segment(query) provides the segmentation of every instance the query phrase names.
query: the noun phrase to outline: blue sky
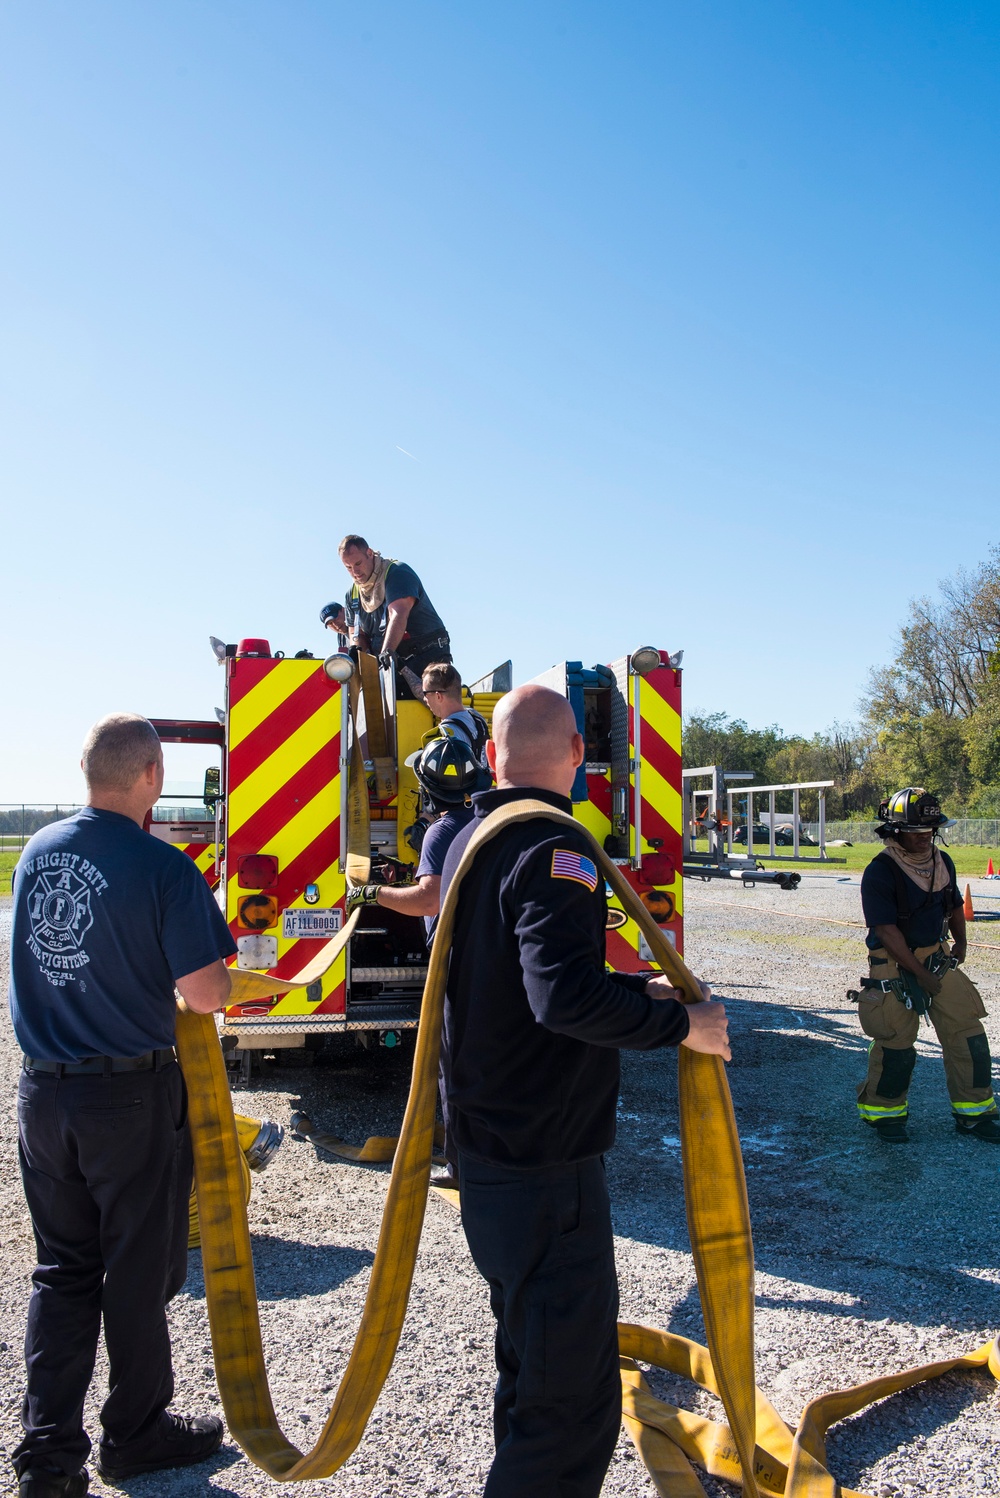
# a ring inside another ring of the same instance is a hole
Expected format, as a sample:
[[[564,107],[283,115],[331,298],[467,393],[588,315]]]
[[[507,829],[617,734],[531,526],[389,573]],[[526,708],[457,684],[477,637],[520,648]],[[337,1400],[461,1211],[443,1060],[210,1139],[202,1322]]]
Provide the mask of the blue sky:
[[[317,609],[345,586],[335,543],[349,529],[416,566],[447,624],[467,680],[510,655],[521,680],[560,659],[609,660],[644,642],[685,650],[685,704],[808,733],[851,715],[870,666],[885,658],[908,599],[982,556],[997,537],[998,10],[965,4],[505,3],[92,3],[14,0],[0,11],[0,447],[5,635],[0,801],[77,795],[79,745],[90,722],[110,709],[209,717],[222,689],[206,636],[266,635],[276,648],[325,650]]]

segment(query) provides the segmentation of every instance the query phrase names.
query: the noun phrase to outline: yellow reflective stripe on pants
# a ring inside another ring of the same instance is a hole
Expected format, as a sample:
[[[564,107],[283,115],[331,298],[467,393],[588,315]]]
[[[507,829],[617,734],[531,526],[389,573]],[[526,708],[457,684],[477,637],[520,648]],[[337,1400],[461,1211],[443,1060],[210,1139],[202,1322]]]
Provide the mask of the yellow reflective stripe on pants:
[[[908,1107],[906,1103],[887,1107],[872,1106],[858,1103],[858,1110],[863,1119],[874,1119],[888,1117],[907,1117]]]
[[[997,1103],[993,1096],[980,1102],[960,1102],[952,1101],[953,1112],[968,1116],[974,1116],[997,1113]]]
[[[402,1329],[427,1198],[434,1133],[438,1054],[447,972],[459,887],[481,847],[511,824],[538,817],[580,828],[579,822],[543,803],[524,801],[500,809],[478,826],[466,849],[441,912],[431,955],[406,1111],[395,1156],[365,1306],[349,1361],[317,1445],[305,1456],[282,1434],[277,1422],[266,1377],[241,1174],[241,1156],[223,1057],[212,1017],[178,1011],[177,1048],[187,1082],[208,1311],[219,1391],[230,1432],[255,1464],[281,1482],[332,1476],[356,1448],[393,1362]],[[709,1344],[707,1349],[671,1334],[625,1324],[619,1329],[621,1355],[689,1374],[720,1396],[727,1416],[727,1426],[674,1409],[649,1395],[632,1361],[624,1365],[625,1420],[662,1495],[704,1495],[688,1459],[743,1484],[744,1494],[783,1493],[788,1498],[853,1498],[825,1469],[824,1435],[830,1424],[899,1389],[959,1367],[987,1367],[1000,1380],[1000,1352],[993,1342],[962,1358],[926,1366],[816,1400],[807,1406],[794,1437],[755,1387],[753,1368],[753,1260],[744,1176],[724,1063],[682,1047],[679,1052],[679,1106],[688,1224]],[[629,916],[637,922],[662,969],[693,1003],[701,1000],[696,982],[613,863],[594,842],[592,853]]]

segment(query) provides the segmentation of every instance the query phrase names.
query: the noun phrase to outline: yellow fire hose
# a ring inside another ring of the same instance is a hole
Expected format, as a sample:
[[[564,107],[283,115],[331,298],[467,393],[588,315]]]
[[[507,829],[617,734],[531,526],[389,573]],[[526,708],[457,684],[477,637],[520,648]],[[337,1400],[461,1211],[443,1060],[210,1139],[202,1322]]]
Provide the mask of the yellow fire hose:
[[[308,1140],[317,1148],[334,1156],[357,1163],[372,1164],[392,1163],[398,1144],[398,1136],[370,1136],[362,1146],[351,1145],[318,1126],[302,1111],[292,1114],[291,1125],[294,1135]],[[435,1126],[435,1144],[441,1146],[444,1142],[444,1132],[442,1126]],[[439,1164],[447,1163],[443,1158],[435,1157],[432,1163]]]
[[[284,1131],[270,1120],[252,1118],[235,1113],[234,1118],[240,1150],[240,1161],[245,1203],[249,1203],[252,1189],[252,1171],[263,1171],[282,1142]],[[192,1183],[189,1204],[189,1229],[188,1250],[201,1246],[196,1185]]]
[[[963,1357],[914,1369],[815,1400],[805,1410],[794,1435],[755,1387],[753,1369],[753,1260],[745,1182],[728,1085],[722,1059],[679,1049],[681,1139],[688,1223],[709,1347],[641,1326],[620,1325],[626,1423],[659,1493],[681,1498],[705,1497],[690,1461],[717,1475],[741,1483],[748,1498],[772,1492],[791,1498],[863,1498],[840,1487],[825,1468],[824,1435],[831,1424],[900,1389],[958,1367],[987,1367],[1000,1380],[1000,1350],[994,1341]],[[427,1197],[432,1152],[441,1021],[458,891],[480,848],[511,824],[538,817],[580,829],[579,822],[545,804],[528,801],[500,809],[480,824],[470,841],[443,905],[430,960],[407,1107],[392,1170],[365,1306],[352,1352],[323,1431],[313,1451],[303,1455],[277,1427],[264,1364],[237,1135],[222,1055],[212,1018],[179,1011],[176,1040],[188,1087],[207,1302],[219,1391],[230,1431],[253,1462],[281,1482],[324,1477],[334,1474],[356,1448],[393,1362],[404,1320]],[[701,999],[696,982],[619,872],[595,842],[592,853],[627,913],[643,931],[658,964],[691,1003]],[[690,1376],[721,1397],[728,1425],[703,1419],[654,1399],[633,1360],[637,1359]]]

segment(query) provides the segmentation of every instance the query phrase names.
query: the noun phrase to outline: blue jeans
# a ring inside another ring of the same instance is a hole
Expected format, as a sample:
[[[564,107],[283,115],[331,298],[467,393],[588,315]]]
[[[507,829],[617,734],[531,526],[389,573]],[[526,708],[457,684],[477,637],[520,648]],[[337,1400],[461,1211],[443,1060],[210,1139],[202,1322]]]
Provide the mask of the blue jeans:
[[[25,1342],[27,1385],[22,1410],[24,1437],[12,1456],[19,1477],[34,1463],[44,1463],[71,1474],[80,1470],[92,1445],[81,1424],[83,1404],[93,1371],[102,1319],[110,1367],[109,1393],[100,1415],[106,1439],[120,1445],[150,1434],[173,1394],[173,1379],[165,1305],[184,1283],[187,1269],[188,1203],[192,1169],[185,1086],[175,1061],[163,1069],[102,1076],[57,1076],[21,1072],[18,1100],[19,1158],[37,1251]]]
[[[597,1157],[575,1164],[528,1171],[490,1165],[459,1155],[463,1225],[473,1259],[488,1284],[496,1323],[495,1353],[498,1372],[494,1409],[495,1454],[483,1498],[598,1498],[622,1422],[617,1328],[618,1296],[609,1203],[603,1160]]]

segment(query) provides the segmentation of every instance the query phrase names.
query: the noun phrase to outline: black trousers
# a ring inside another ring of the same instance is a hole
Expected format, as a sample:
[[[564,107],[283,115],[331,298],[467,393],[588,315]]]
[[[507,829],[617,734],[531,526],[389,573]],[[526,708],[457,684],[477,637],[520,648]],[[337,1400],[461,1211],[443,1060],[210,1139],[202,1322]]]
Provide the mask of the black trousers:
[[[93,1372],[102,1317],[110,1367],[109,1394],[100,1414],[105,1439],[121,1446],[150,1432],[173,1395],[173,1378],[165,1305],[184,1283],[187,1270],[188,1203],[192,1169],[185,1086],[176,1061],[160,1071],[62,1077],[21,1072],[18,1102],[19,1152],[24,1190],[31,1216],[38,1260],[29,1304],[25,1347],[27,1386],[21,1414],[25,1435],[12,1457],[19,1477],[36,1461],[73,1474],[81,1468],[92,1445],[82,1425],[83,1404]]]
[[[498,1372],[494,1409],[495,1457],[484,1490],[484,1498],[598,1498],[622,1422],[617,1328],[618,1296],[609,1203],[603,1161],[598,1158],[572,1165],[527,1172],[489,1165],[459,1155],[463,1225],[473,1259],[490,1288],[491,1306],[497,1323],[495,1349]]]
[[[401,645],[397,654],[396,692],[400,700],[420,700],[413,684],[419,689],[422,674],[428,665],[452,661],[449,636],[443,635],[431,641],[412,647],[408,643]]]

